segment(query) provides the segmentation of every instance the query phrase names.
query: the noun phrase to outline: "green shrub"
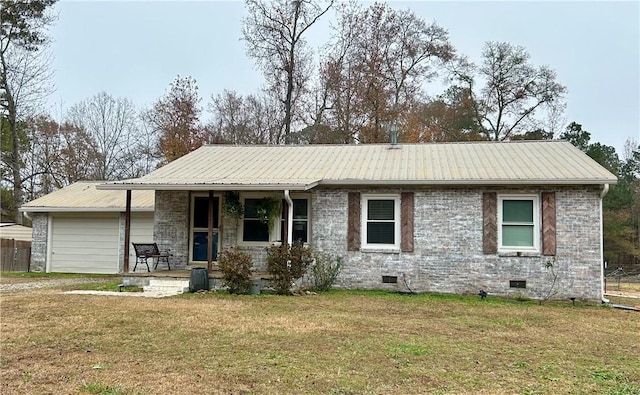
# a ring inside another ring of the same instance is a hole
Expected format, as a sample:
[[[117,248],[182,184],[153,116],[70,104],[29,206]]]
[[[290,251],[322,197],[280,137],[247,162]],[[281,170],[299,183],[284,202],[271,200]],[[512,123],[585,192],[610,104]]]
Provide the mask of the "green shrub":
[[[228,291],[233,294],[248,294],[252,283],[251,276],[252,259],[250,255],[239,248],[232,248],[222,251],[218,260],[218,264],[222,272],[224,285],[228,287]]]
[[[267,270],[272,276],[271,284],[278,294],[291,294],[291,288],[296,280],[302,277],[313,260],[313,257],[311,248],[305,247],[300,243],[296,243],[292,246],[285,244],[278,246],[273,246],[269,248],[267,260]]]
[[[313,255],[314,259],[314,263],[310,270],[310,282],[312,290],[321,291],[326,291],[332,288],[343,266],[343,262],[341,256],[336,256],[335,259],[328,253],[320,252],[314,252]]]

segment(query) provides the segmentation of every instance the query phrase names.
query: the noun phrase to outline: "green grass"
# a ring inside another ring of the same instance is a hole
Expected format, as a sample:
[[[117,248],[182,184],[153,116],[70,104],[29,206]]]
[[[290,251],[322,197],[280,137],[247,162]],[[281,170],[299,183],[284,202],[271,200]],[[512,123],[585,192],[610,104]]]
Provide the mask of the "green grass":
[[[80,391],[91,394],[104,395],[124,395],[127,393],[118,387],[111,387],[103,384],[95,383],[90,383],[82,386]]]

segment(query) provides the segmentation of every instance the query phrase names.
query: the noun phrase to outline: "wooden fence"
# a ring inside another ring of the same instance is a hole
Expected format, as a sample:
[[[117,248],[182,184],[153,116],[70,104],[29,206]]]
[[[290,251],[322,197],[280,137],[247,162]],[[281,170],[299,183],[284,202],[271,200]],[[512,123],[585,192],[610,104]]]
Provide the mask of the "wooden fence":
[[[29,270],[31,250],[31,242],[11,239],[0,239],[0,271],[7,271],[28,272]]]

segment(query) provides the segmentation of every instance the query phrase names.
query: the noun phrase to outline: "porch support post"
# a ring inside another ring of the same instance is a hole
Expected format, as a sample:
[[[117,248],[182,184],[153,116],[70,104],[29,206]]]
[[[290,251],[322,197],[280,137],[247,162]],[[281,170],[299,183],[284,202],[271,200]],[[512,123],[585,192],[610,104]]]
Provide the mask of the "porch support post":
[[[208,228],[207,249],[208,263],[207,268],[208,272],[212,271],[212,266],[213,258],[212,260],[213,250],[213,238],[214,216],[214,200],[213,191],[210,190],[208,197]]]
[[[124,241],[124,245],[123,252],[124,250],[123,265],[123,273],[128,273],[129,272],[130,238],[131,214],[131,190],[126,190],[126,197],[125,220]]]

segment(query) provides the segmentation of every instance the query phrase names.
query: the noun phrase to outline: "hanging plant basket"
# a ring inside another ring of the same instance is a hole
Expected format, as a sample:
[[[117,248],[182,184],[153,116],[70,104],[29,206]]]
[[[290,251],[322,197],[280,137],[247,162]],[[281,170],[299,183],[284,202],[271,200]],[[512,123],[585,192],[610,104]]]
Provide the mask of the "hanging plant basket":
[[[224,193],[223,205],[223,209],[225,213],[234,218],[238,219],[242,217],[244,213],[244,209],[240,200],[238,192],[228,191]]]
[[[268,225],[270,230],[272,228],[275,221],[279,218],[281,209],[281,201],[277,199],[270,197],[263,198],[257,203],[256,208],[259,220],[263,223]]]

